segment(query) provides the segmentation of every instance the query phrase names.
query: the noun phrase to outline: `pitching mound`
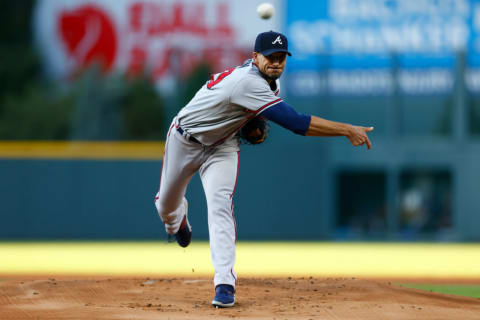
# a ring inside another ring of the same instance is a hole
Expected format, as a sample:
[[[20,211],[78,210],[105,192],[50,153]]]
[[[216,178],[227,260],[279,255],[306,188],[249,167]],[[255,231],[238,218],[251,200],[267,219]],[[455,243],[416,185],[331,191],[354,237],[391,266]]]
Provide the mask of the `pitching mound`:
[[[471,298],[439,294],[399,287],[384,281],[374,281],[351,278],[303,278],[241,279],[236,294],[237,303],[233,309],[216,309],[211,306],[210,302],[214,295],[211,279],[175,278],[119,279],[98,278],[90,279],[74,279],[62,278],[56,279],[0,280],[0,319],[180,319],[208,319],[217,318],[256,319],[453,319],[480,319],[480,300]]]

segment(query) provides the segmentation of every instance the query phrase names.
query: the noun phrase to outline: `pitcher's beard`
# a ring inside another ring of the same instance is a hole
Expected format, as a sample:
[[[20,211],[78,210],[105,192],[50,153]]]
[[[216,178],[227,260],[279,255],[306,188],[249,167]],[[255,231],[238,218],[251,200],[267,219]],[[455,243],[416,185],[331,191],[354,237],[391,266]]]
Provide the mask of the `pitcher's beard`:
[[[276,81],[279,77],[280,79],[281,74],[277,76],[277,75],[274,76],[270,76],[262,72],[261,73],[262,75],[265,80],[270,81]]]

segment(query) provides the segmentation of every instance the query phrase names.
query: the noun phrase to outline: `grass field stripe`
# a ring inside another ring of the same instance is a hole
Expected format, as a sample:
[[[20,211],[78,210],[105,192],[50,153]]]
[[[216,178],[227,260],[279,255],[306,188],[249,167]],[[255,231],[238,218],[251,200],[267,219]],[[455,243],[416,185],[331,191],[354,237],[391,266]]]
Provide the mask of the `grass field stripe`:
[[[433,284],[408,283],[404,284],[398,284],[404,287],[420,289],[422,290],[441,293],[446,294],[450,294],[466,296],[480,299],[480,285],[465,285],[437,284]]]
[[[97,142],[73,141],[0,141],[0,158],[7,159],[83,159],[126,160],[159,160],[163,158],[164,142]]]
[[[237,247],[237,263],[235,269],[239,276],[298,276],[302,275],[325,276],[390,277],[407,278],[455,278],[476,279],[480,278],[480,244],[442,244],[350,243],[258,242],[238,242]],[[158,242],[90,242],[0,243],[0,274],[6,275],[11,274],[37,275],[41,274],[130,275],[156,275],[211,276],[213,273],[208,242],[193,242],[188,248],[181,248],[174,243]]]

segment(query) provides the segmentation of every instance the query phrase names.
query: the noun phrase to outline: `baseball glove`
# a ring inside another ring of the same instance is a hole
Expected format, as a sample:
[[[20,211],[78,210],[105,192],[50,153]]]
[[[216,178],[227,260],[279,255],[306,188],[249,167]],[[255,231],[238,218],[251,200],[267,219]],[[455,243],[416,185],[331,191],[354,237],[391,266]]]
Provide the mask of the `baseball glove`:
[[[264,142],[267,137],[269,126],[268,122],[265,118],[261,116],[257,116],[249,121],[240,129],[239,134],[241,141],[246,144],[251,144],[255,145]]]

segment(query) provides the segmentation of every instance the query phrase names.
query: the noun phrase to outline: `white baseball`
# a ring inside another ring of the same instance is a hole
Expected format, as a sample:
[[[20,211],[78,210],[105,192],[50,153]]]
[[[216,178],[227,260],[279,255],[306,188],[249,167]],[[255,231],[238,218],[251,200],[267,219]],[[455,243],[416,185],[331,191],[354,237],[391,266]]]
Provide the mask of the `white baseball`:
[[[272,4],[268,3],[262,3],[257,7],[257,11],[259,15],[262,19],[268,19],[272,17],[274,13],[274,8]]]

